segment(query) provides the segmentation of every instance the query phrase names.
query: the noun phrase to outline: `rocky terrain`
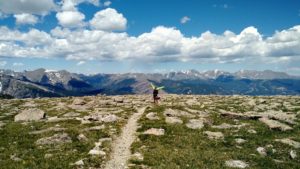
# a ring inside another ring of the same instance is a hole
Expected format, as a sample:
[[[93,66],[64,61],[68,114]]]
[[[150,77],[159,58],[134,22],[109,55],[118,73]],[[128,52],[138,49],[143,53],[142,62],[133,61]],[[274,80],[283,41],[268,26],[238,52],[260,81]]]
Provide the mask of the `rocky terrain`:
[[[236,95],[230,96],[206,95],[178,95],[164,94],[159,105],[153,105],[150,95],[94,96],[26,99],[0,99],[0,168],[106,168],[130,168],[134,169],[141,168],[166,168],[170,169],[181,168],[299,168],[300,156],[300,96],[261,96],[257,97]]]

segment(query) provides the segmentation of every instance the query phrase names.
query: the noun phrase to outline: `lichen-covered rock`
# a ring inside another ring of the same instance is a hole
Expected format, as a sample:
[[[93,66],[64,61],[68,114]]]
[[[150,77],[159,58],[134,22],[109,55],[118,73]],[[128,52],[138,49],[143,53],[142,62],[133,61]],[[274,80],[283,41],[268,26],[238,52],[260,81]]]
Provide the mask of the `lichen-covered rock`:
[[[38,121],[45,118],[46,116],[45,112],[42,110],[35,108],[33,109],[28,109],[24,110],[20,113],[15,116],[14,120],[15,122],[24,121]]]

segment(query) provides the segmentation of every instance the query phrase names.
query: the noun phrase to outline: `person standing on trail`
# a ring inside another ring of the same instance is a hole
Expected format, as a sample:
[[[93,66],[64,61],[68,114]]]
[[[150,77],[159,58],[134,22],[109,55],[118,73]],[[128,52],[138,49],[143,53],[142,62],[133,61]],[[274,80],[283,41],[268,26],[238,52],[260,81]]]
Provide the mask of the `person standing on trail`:
[[[153,99],[155,104],[159,102],[157,101],[161,99],[160,98],[158,95],[159,90],[163,89],[165,87],[163,86],[159,87],[155,86],[151,83],[151,86],[153,90]]]

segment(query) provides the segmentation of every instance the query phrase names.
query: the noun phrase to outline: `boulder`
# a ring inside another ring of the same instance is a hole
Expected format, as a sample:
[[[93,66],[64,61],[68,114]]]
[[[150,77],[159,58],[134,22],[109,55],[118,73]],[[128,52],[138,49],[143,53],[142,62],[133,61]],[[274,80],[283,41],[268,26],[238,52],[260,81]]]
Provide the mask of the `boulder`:
[[[249,165],[247,163],[240,160],[229,160],[225,162],[225,164],[227,167],[234,168],[247,168]]]
[[[275,139],[275,141],[280,142],[284,144],[286,144],[298,149],[299,147],[300,149],[300,143],[296,141],[292,140],[288,138],[284,138],[282,139]]]
[[[157,136],[164,135],[165,131],[164,129],[158,128],[160,129],[155,128],[151,128],[147,130],[143,133],[149,135],[156,135]]]
[[[151,112],[147,114],[146,117],[147,119],[152,120],[159,120],[159,118],[156,113],[152,112]]]
[[[15,122],[24,121],[38,121],[45,118],[46,116],[45,112],[42,110],[35,108],[31,109],[28,109],[24,110],[20,113],[15,116],[14,120]]]
[[[189,122],[185,125],[189,128],[194,129],[200,129],[204,127],[204,125],[203,120],[197,119],[193,119],[189,120]]]
[[[267,156],[267,152],[265,148],[263,147],[259,147],[255,150],[262,156]]]
[[[292,130],[293,128],[285,124],[278,121],[269,119],[265,117],[261,118],[258,120],[262,122],[265,124],[271,129],[277,129],[283,131]]]
[[[224,136],[222,132],[217,132],[205,131],[204,134],[208,136],[209,139],[217,140],[220,139],[224,139]]]
[[[85,105],[86,103],[83,99],[77,98],[75,98],[72,103],[74,105]]]
[[[291,158],[293,159],[297,158],[297,155],[295,150],[291,150],[290,153],[289,153]]]

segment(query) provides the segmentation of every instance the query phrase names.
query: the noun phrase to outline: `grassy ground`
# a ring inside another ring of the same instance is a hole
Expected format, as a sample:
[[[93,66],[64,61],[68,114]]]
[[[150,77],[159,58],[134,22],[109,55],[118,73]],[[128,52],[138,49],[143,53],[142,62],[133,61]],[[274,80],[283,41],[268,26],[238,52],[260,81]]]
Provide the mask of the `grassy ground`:
[[[102,167],[107,159],[111,149],[110,142],[104,142],[102,148],[107,154],[107,156],[103,157],[89,155],[88,152],[93,148],[100,138],[112,137],[119,134],[123,125],[126,124],[128,116],[135,111],[134,109],[108,106],[101,106],[101,108],[117,108],[123,110],[116,114],[118,117],[122,117],[120,121],[112,123],[105,123],[105,129],[94,131],[83,130],[95,126],[99,126],[103,124],[94,122],[87,124],[81,124],[81,122],[77,120],[68,120],[56,122],[47,122],[43,121],[37,122],[22,123],[13,121],[15,114],[24,109],[24,103],[28,102],[25,100],[0,100],[5,106],[0,106],[0,116],[4,116],[0,120],[6,123],[0,130],[0,168],[7,169],[19,169],[23,168],[38,169],[56,169],[76,168],[73,164],[79,160],[83,160],[85,164],[84,167]],[[58,102],[63,103],[70,104],[70,98],[63,98],[61,99],[50,99],[50,101],[45,99],[35,99],[33,102],[37,105],[36,107],[45,111],[48,117],[55,116],[61,117],[66,113],[71,112],[80,113],[80,118],[94,111],[95,107],[90,108],[84,111],[79,111],[66,107],[66,109],[58,110],[52,109]],[[47,145],[39,146],[34,143],[41,138],[52,136],[58,133],[67,133],[72,139],[72,143],[70,143],[59,145]],[[29,134],[33,131],[37,131],[58,126],[61,128],[65,128],[67,130],[58,132],[50,131],[39,134]],[[79,134],[84,134],[88,139],[88,141],[83,142],[77,139]],[[13,112],[7,116],[6,112]]]
[[[234,121],[233,119],[222,117],[217,113],[219,109],[229,110],[230,109],[236,112],[243,112],[251,110],[251,106],[246,108],[238,104],[242,100],[226,99],[222,99],[213,104],[217,107],[212,110],[208,119],[213,123],[197,130],[187,128],[184,124],[187,122],[187,118],[180,118],[185,122],[182,124],[169,124],[165,123],[165,118],[162,112],[168,107],[164,106],[156,106],[146,111],[149,112],[156,112],[161,120],[150,120],[145,117],[146,113],[144,115],[139,122],[142,125],[138,132],[142,132],[150,128],[161,128],[165,129],[165,135],[161,136],[146,135],[140,134],[137,141],[132,146],[132,153],[138,152],[144,155],[144,160],[133,159],[129,162],[136,164],[131,168],[144,168],[141,166],[147,166],[150,168],[160,169],[188,168],[192,169],[197,168],[226,168],[225,161],[232,159],[246,161],[250,166],[250,168],[300,168],[299,165],[300,160],[299,156],[295,159],[290,159],[289,152],[295,148],[273,141],[278,138],[292,138],[296,141],[300,141],[300,124],[294,126],[292,131],[284,132],[271,130],[259,121],[253,120],[244,120]],[[235,124],[248,123],[248,127],[244,127],[239,130],[235,129],[214,129],[210,125],[218,125],[223,123]],[[202,133],[205,131],[221,131],[225,136],[224,140],[210,140]],[[257,153],[256,148],[261,147],[269,147],[266,145],[272,145],[273,147],[266,148],[267,152],[267,156],[262,156]],[[238,145],[235,141],[236,138],[246,139],[245,143]],[[191,106],[195,109],[202,110],[208,109],[200,106]],[[253,129],[258,132],[255,134],[250,134],[247,129]],[[170,107],[173,108],[182,109],[182,106]],[[273,148],[277,152],[272,152]],[[300,150],[296,150],[299,155]],[[275,162],[277,160],[280,162]]]

